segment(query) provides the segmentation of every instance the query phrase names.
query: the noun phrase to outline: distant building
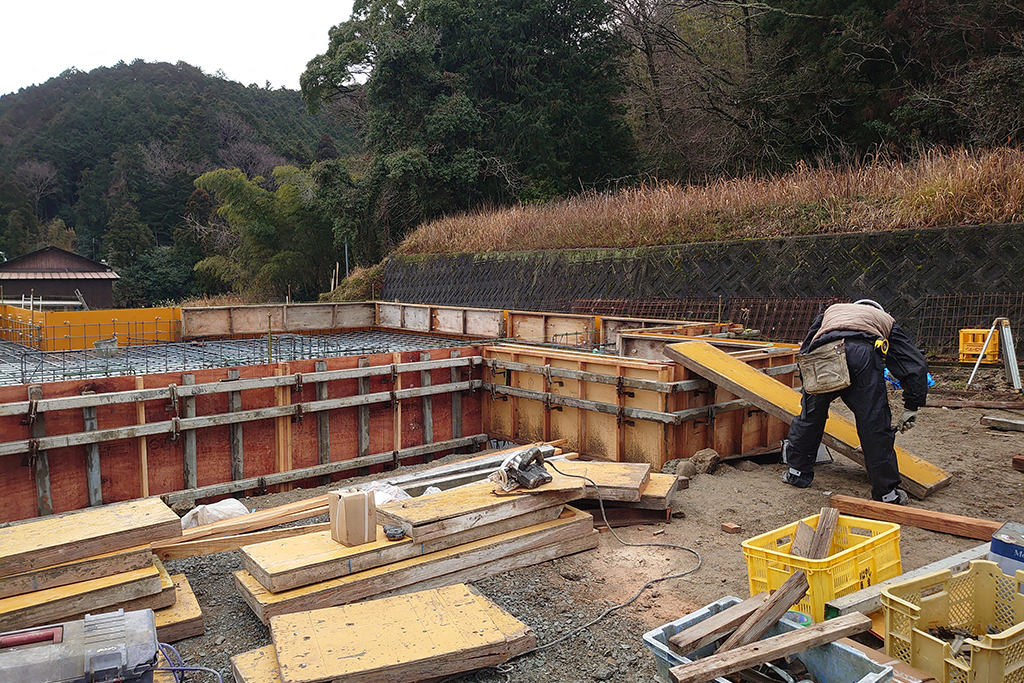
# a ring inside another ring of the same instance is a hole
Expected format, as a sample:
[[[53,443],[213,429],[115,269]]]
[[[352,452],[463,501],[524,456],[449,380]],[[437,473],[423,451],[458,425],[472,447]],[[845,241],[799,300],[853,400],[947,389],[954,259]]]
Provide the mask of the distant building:
[[[44,307],[51,307],[56,302],[73,302],[78,300],[77,291],[90,309],[107,309],[113,307],[113,284],[119,277],[108,265],[56,247],[47,247],[0,263],[0,287],[2,287],[4,303],[19,305],[23,297],[27,300],[30,294],[37,300],[42,300]]]

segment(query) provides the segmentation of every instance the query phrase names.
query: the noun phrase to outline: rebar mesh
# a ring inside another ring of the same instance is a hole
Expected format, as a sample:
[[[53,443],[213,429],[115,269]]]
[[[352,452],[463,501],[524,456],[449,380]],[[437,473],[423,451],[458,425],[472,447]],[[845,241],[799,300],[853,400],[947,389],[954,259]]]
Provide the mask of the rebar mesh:
[[[466,345],[465,340],[426,335],[381,331],[356,331],[343,333],[302,335],[290,334],[273,335],[270,350],[266,334],[259,338],[155,344],[118,347],[113,355],[91,350],[43,352],[10,342],[0,340],[0,385],[24,384],[105,376],[115,376],[170,372],[185,372],[204,368],[227,367],[318,358],[423,350]]]
[[[997,317],[1008,317],[1014,338],[1016,354],[1019,359],[1024,349],[1021,339],[1024,334],[1024,293],[995,293],[989,294],[929,296],[924,299],[919,310],[916,338],[918,344],[932,352],[944,355],[957,355],[959,345],[959,330],[966,328],[989,329]]]

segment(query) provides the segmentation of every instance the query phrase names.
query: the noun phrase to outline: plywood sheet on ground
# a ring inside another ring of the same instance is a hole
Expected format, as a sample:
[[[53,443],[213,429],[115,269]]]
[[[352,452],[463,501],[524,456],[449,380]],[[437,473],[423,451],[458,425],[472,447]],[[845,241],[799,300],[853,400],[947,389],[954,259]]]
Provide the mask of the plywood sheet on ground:
[[[114,551],[130,548],[157,540],[181,535],[180,518],[158,498],[149,498],[89,509],[53,518],[45,518],[0,529],[0,576],[7,576]]]
[[[358,604],[290,614],[271,620],[271,631],[283,683],[324,683],[341,679],[353,683],[378,680],[417,681],[497,665],[536,646],[536,638],[530,628],[465,584],[451,586]]]
[[[561,513],[562,505],[533,511],[423,542],[416,542],[407,537],[397,541],[387,540],[382,527],[378,525],[376,541],[356,546],[345,546],[333,540],[329,531],[325,531],[243,547],[241,551],[242,566],[266,589],[276,593],[327,580],[427,554],[556,519]]]
[[[197,599],[184,573],[171,576],[175,593],[175,601],[171,606],[154,611],[158,638],[160,642],[168,643],[203,634],[205,630],[204,617]]]
[[[551,472],[556,466],[558,471],[570,477],[586,477],[599,487],[602,499],[606,501],[639,502],[643,491],[649,481],[652,467],[646,463],[627,463],[572,461],[546,463],[546,467]],[[596,500],[598,496],[593,484],[586,482],[586,498]]]
[[[801,393],[704,342],[686,342],[665,347],[665,355],[696,373],[731,392],[749,401],[765,412],[788,422],[801,413]],[[922,498],[950,484],[951,477],[940,468],[896,446],[896,454],[904,488],[915,497]],[[822,442],[862,465],[864,457],[855,450],[860,444],[854,424],[831,411]]]
[[[153,564],[153,557],[147,545],[137,547],[64,563],[0,578],[0,599],[39,590],[47,589],[143,568]]]
[[[551,482],[530,491],[517,490],[508,495],[499,495],[494,492],[501,488],[492,481],[481,481],[415,498],[391,502],[377,508],[379,523],[400,526],[414,541],[421,542],[460,531],[476,525],[489,523],[542,508],[558,506],[585,496],[584,480],[559,475],[555,473]]]
[[[162,589],[160,574],[155,565],[143,569],[7,598],[0,600],[0,631],[16,630],[65,620],[86,612],[99,612],[112,605],[160,593]]]
[[[276,652],[272,644],[264,647],[236,655],[231,658],[232,672],[236,683],[282,683]]]
[[[574,553],[597,545],[595,538],[592,542],[593,518],[589,514],[567,507],[558,519],[448,549],[291,590],[278,593],[269,592],[245,570],[234,572],[236,589],[260,619],[265,622],[274,616],[320,607],[347,604],[430,581],[441,580],[443,585],[465,580],[474,580],[488,575]],[[476,568],[471,579],[450,579],[454,574]]]

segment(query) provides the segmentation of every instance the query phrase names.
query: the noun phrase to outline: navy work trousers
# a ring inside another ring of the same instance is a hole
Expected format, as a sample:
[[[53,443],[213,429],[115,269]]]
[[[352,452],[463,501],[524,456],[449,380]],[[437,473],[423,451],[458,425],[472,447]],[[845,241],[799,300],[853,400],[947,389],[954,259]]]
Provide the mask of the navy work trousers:
[[[813,478],[813,468],[826,423],[830,404],[837,398],[841,398],[854,414],[868,475],[872,488],[872,498],[879,501],[901,483],[894,446],[895,436],[884,377],[884,357],[870,342],[845,339],[846,357],[851,379],[851,385],[843,390],[822,394],[803,394],[801,413],[791,424],[788,438],[790,442],[788,453],[789,467],[802,473],[795,479],[806,486]]]

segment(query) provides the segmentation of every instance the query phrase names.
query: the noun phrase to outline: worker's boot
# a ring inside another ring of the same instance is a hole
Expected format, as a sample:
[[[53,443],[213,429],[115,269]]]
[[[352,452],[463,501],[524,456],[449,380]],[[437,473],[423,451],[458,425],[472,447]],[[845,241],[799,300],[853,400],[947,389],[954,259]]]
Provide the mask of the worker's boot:
[[[782,478],[783,482],[799,488],[806,488],[810,486],[813,479],[813,473],[805,474],[791,467],[783,473]]]
[[[889,493],[884,495],[880,501],[883,502],[898,505],[907,505],[909,501],[909,497],[906,492],[899,488],[895,488]]]

